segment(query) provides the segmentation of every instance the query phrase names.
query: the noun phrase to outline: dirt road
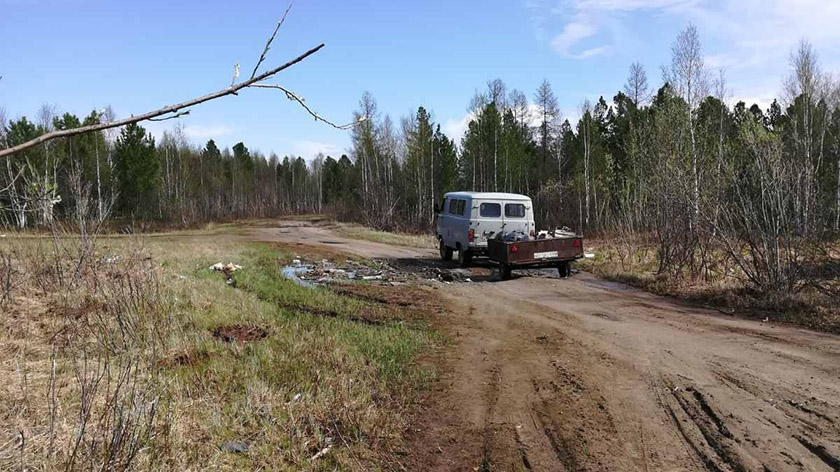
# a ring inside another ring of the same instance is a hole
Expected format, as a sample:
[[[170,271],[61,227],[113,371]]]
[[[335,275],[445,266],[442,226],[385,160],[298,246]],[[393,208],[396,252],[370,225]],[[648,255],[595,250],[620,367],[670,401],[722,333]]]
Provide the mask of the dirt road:
[[[443,361],[441,378],[426,398],[424,410],[410,436],[410,452],[404,463],[406,470],[521,470],[570,471],[585,470],[840,471],[840,337],[738,318],[693,307],[579,273],[570,279],[520,277],[513,280],[441,285],[440,290],[453,309],[441,324],[455,342]],[[299,223],[299,228],[258,228],[253,236],[259,239],[327,246],[368,257],[434,259],[434,252],[339,238],[326,229]]]

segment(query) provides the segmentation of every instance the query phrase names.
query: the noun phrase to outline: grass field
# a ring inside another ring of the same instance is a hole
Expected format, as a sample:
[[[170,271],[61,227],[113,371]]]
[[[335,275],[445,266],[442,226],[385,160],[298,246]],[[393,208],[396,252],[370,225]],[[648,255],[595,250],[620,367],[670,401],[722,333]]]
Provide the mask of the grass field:
[[[411,247],[436,249],[438,246],[436,239],[432,234],[421,234],[399,233],[388,232],[375,230],[361,225],[346,223],[337,223],[336,232],[346,237],[371,241],[394,245]]]
[[[99,469],[110,463],[119,471],[129,466],[149,470],[375,470],[394,461],[402,449],[401,439],[418,392],[436,374],[419,356],[441,341],[426,324],[426,307],[396,307],[324,288],[304,288],[284,279],[279,269],[295,255],[278,246],[239,243],[220,235],[185,234],[147,238],[103,238],[87,256],[78,240],[6,239],[1,249],[16,285],[1,305],[6,314],[0,320],[0,405],[0,470]],[[219,260],[244,266],[229,277],[208,268]],[[225,452],[221,447],[228,449],[246,448],[245,452]]]

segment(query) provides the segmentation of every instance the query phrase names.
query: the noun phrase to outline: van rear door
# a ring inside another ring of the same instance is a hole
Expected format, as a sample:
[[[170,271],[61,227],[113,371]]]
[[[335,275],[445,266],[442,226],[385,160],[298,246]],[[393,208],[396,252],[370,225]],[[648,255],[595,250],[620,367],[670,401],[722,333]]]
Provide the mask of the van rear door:
[[[496,200],[477,200],[474,205],[474,214],[473,219],[475,222],[475,240],[474,244],[478,246],[487,246],[487,238],[492,238],[497,233],[503,230],[504,222],[502,215],[503,209],[503,202]]]
[[[504,221],[504,229],[505,233],[520,232],[528,235],[531,229],[530,226],[531,218],[528,217],[531,213],[530,202],[524,201],[507,201],[503,203],[503,209],[502,213]]]

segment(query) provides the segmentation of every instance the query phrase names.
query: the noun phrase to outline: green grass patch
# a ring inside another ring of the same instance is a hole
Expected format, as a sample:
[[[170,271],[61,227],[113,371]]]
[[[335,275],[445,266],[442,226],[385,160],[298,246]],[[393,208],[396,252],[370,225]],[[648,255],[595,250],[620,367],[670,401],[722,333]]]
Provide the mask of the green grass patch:
[[[364,226],[346,223],[338,223],[335,230],[339,234],[348,238],[365,240],[387,244],[410,247],[434,249],[438,247],[435,237],[431,234],[415,234],[379,231]]]
[[[191,361],[175,363],[171,369],[178,405],[182,405],[188,439],[206,438],[206,445],[185,454],[182,464],[189,467],[230,469],[267,467],[273,469],[376,470],[383,457],[400,447],[400,437],[419,388],[435,376],[434,370],[417,362],[418,356],[437,340],[425,325],[405,321],[389,307],[337,294],[326,288],[304,288],[282,277],[281,267],[291,259],[291,253],[264,245],[248,245],[221,258],[205,256],[178,286],[180,305],[185,312],[185,329],[177,353],[195,353]],[[264,329],[265,337],[244,342],[227,341],[212,336],[216,328],[232,325]],[[210,271],[207,267],[220,259],[229,259],[245,267],[234,274],[235,288],[226,284],[224,275]],[[229,440],[242,440],[250,445],[247,455],[218,454],[218,445]],[[331,452],[310,464],[311,456],[332,444]],[[172,266],[183,270],[190,263],[175,257]]]

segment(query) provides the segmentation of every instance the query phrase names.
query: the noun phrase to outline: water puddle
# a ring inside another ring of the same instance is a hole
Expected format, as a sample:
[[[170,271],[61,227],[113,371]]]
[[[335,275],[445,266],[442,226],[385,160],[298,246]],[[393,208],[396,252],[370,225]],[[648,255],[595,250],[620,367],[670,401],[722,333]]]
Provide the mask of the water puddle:
[[[301,278],[301,276],[307,273],[312,269],[308,266],[299,263],[285,266],[281,269],[283,276],[301,286],[311,288],[315,286],[312,283]]]

